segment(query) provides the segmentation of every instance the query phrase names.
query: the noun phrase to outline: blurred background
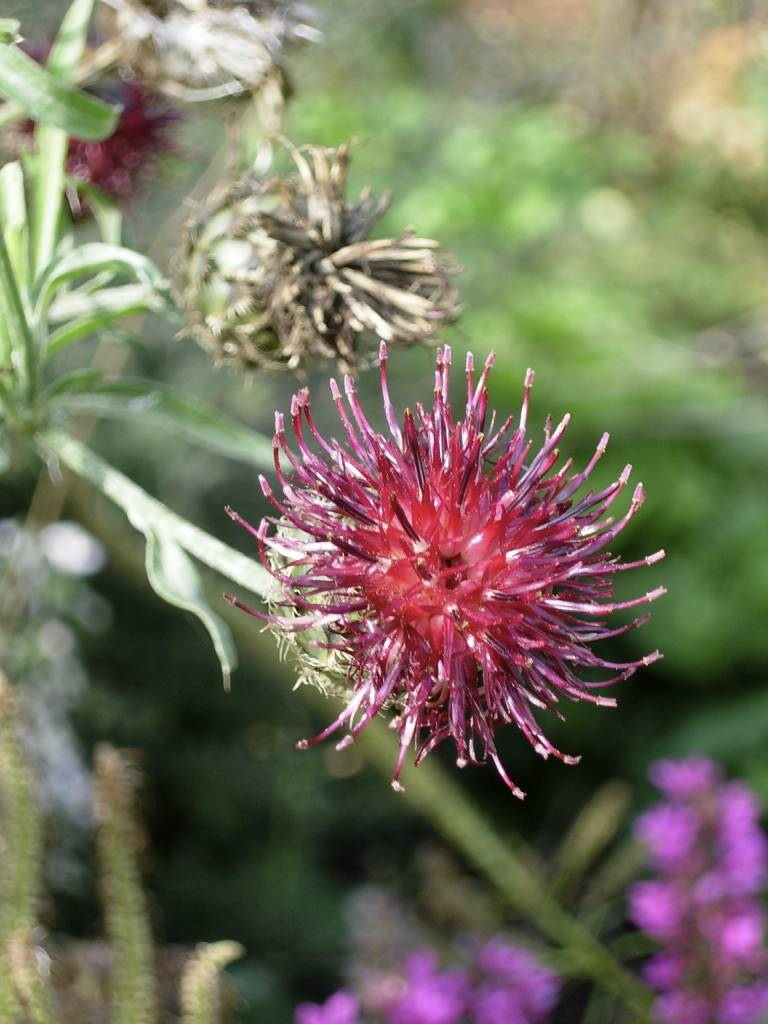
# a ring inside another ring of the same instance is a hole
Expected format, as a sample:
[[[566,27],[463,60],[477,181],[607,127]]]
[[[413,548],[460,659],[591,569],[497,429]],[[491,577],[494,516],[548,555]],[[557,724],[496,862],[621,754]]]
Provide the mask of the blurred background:
[[[644,773],[654,757],[701,751],[719,759],[768,797],[768,657],[768,301],[768,6],[761,0],[387,0],[316,0],[326,39],[293,58],[293,97],[283,129],[292,142],[331,145],[356,138],[351,187],[395,192],[381,232],[396,235],[406,224],[440,241],[462,264],[463,317],[443,335],[459,353],[498,354],[490,385],[492,404],[505,415],[518,409],[526,366],[536,369],[532,416],[534,434],[548,415],[574,415],[563,450],[583,464],[606,429],[612,440],[596,476],[605,485],[630,462],[649,499],[617,547],[629,559],[666,547],[667,561],[619,581],[625,594],[668,586],[647,627],[615,641],[615,655],[628,661],[659,646],[666,658],[616,689],[618,711],[574,705],[565,724],[542,720],[555,745],[584,757],[578,769],[541,761],[513,731],[499,739],[509,773],[530,795],[516,802],[490,769],[464,772],[458,782],[505,834],[519,833],[546,854],[590,796],[607,779],[628,783],[637,809],[650,799]],[[72,564],[61,564],[74,542],[50,532],[28,554],[42,582],[28,621],[16,624],[10,673],[39,690],[51,784],[50,930],[85,937],[100,929],[83,794],[92,745],[102,738],[137,751],[144,773],[145,860],[155,933],[165,944],[236,938],[249,952],[233,973],[245,1001],[240,1019],[288,1021],[296,1000],[323,997],[338,986],[349,935],[349,901],[363,886],[380,885],[417,904],[460,867],[361,749],[295,751],[295,741],[318,730],[336,712],[292,687],[291,671],[254,619],[239,623],[240,667],[227,694],[202,627],[160,602],[144,581],[139,542],[111,508],[83,485],[70,487],[63,517],[81,521],[92,535]],[[254,472],[142,426],[140,413],[127,425],[98,423],[90,443],[159,498],[231,545],[253,554],[248,538],[222,513],[228,503],[253,522],[265,511]],[[194,110],[178,122],[176,148],[127,209],[126,241],[170,268],[189,204],[228,171],[222,117]],[[298,385],[289,376],[245,380],[233,369],[212,370],[208,355],[165,323],[145,321],[132,331],[130,371],[198,394],[265,434]],[[400,351],[391,361],[394,398],[400,408],[431,393],[433,353]],[[39,482],[32,462],[15,466],[0,486],[0,518],[21,521]],[[65,5],[25,0],[10,4],[32,43],[43,46]],[[320,424],[334,430],[325,369],[308,379]],[[17,527],[0,523],[0,560],[26,542]],[[374,374],[360,381],[364,406],[380,419],[378,379]],[[109,358],[109,339],[102,339],[99,359]]]

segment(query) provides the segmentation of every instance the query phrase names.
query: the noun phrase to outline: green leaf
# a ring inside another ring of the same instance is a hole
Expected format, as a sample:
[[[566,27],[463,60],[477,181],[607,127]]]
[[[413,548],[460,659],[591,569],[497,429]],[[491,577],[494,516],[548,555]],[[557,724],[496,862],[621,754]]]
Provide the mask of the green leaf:
[[[599,788],[579,814],[565,836],[555,857],[552,891],[567,902],[587,876],[594,864],[614,839],[624,820],[631,801],[631,794],[628,787],[618,782],[608,782]]]
[[[119,246],[122,240],[122,233],[123,217],[121,211],[105,192],[92,184],[73,177],[69,183],[79,193],[85,197],[101,233],[102,241],[108,244]]]
[[[48,335],[47,353],[51,354],[89,335],[105,330],[121,319],[137,314],[161,310],[163,303],[154,290],[143,285],[127,285],[112,289],[101,289],[92,295],[72,295],[63,297],[74,301],[54,304],[50,311],[49,320],[68,320],[63,326]],[[72,315],[72,310],[86,309],[81,315]],[[68,311],[71,316],[61,316]]]
[[[0,18],[0,44],[5,44],[12,43],[18,38],[18,34],[20,27],[20,23],[17,19]]]
[[[94,0],[73,0],[63,18],[59,30],[49,53],[46,65],[51,74],[64,81],[71,81],[78,63],[85,49],[88,28],[93,12]]]
[[[2,423],[0,423],[0,475],[6,473],[11,464],[11,459],[8,448],[8,440],[7,433]]]
[[[79,441],[61,430],[49,430],[37,434],[37,440],[44,458],[56,457],[71,470],[88,481],[122,509],[131,521],[151,522],[153,528],[166,534],[191,555],[232,581],[269,600],[275,599],[279,589],[270,575],[258,562],[227,546],[180,516],[152,497],[125,475],[107,463]]]
[[[90,382],[85,380],[80,388],[76,382],[56,396],[55,405],[68,411],[115,418],[135,419],[140,416],[142,422],[157,425],[175,433],[191,443],[220,455],[242,461],[264,469],[273,469],[272,441],[220,413],[213,407],[167,387],[149,382],[124,378],[119,380]]]
[[[61,81],[16,47],[9,45],[0,45],[0,95],[14,103],[27,115],[40,123],[56,126],[74,137],[89,141],[99,141],[113,133],[117,124],[119,110],[88,94]]]
[[[29,240],[24,178],[20,162],[12,162],[4,165],[0,171],[0,222],[3,228],[10,261],[21,292],[26,292],[29,282]]]
[[[72,371],[57,378],[46,390],[46,396],[49,401],[59,395],[69,390],[82,391],[100,384],[105,380],[102,372],[92,369],[86,368]]]
[[[0,170],[0,214],[5,230],[19,230],[27,225],[27,217],[23,172],[19,162],[15,161],[5,164]]]
[[[0,232],[0,364],[5,368],[10,362],[23,391],[27,398],[33,398],[35,390],[37,357],[33,335],[28,320],[24,302],[20,293],[8,249],[6,245],[4,232]]]
[[[139,517],[131,516],[133,525],[142,530],[146,538],[146,569],[148,580],[158,596],[170,604],[196,615],[208,632],[220,663],[225,688],[229,689],[231,674],[237,664],[237,654],[230,631],[222,619],[212,611],[205,598],[199,575],[192,561],[167,532],[147,525]]]
[[[136,278],[159,296],[167,292],[169,285],[156,266],[145,256],[124,247],[91,241],[65,253],[52,263],[38,284],[36,300],[35,319],[41,324],[55,293],[67,282],[107,272],[111,274],[126,274]],[[98,311],[98,304],[82,310],[80,315],[87,315],[88,311]]]
[[[87,135],[69,118],[60,122],[50,117],[36,117],[40,122],[36,132],[34,193],[33,198],[33,238],[32,245],[34,273],[39,274],[48,266],[56,250],[65,184],[65,168],[70,136],[89,139],[101,138],[112,134],[117,124],[117,112],[102,103],[102,111],[90,107],[90,114],[104,118],[103,124],[87,127]],[[49,55],[46,73],[57,88],[68,90],[70,111],[75,99],[82,106],[84,100],[93,101],[93,97],[74,89],[70,83],[79,60],[85,48],[88,27],[92,13],[94,0],[73,0],[63,19]]]

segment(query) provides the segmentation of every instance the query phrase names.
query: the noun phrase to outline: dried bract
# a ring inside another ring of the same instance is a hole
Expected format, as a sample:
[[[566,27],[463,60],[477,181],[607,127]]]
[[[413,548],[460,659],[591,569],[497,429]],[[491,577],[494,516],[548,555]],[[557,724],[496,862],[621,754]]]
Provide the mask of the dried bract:
[[[457,294],[450,280],[455,269],[439,251],[437,243],[406,232],[395,238],[369,239],[370,232],[389,204],[389,196],[376,200],[367,188],[353,204],[345,200],[349,160],[348,146],[330,149],[311,146],[291,151],[296,168],[294,177],[261,179],[253,175],[215,194],[189,225],[183,262],[183,299],[199,337],[223,360],[235,360],[250,368],[298,370],[317,360],[336,359],[345,372],[358,368],[370,355],[372,339],[382,339],[394,345],[410,345],[432,340],[438,328],[458,314]]]

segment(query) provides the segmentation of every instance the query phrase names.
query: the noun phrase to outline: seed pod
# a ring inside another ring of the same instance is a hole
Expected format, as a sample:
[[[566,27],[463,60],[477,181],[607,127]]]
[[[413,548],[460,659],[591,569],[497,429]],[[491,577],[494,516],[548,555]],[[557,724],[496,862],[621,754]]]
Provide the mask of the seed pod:
[[[220,360],[235,360],[249,368],[298,370],[321,359],[336,359],[345,371],[358,369],[376,354],[379,338],[398,346],[432,341],[440,326],[458,315],[457,293],[450,280],[457,268],[440,253],[437,243],[406,232],[395,238],[370,239],[370,231],[389,205],[389,195],[376,199],[367,188],[353,204],[345,199],[349,159],[348,146],[332,149],[310,146],[290,150],[297,171],[293,176],[263,179],[251,173],[236,184],[216,191],[188,226],[182,263],[182,296],[195,332]]]
[[[248,0],[239,4],[222,0],[102,0],[108,9],[103,26],[107,39],[118,47],[118,60],[147,83],[175,99],[186,102],[202,102],[256,93],[283,83],[282,60],[285,47],[295,41],[317,39],[319,34],[311,22],[311,8],[291,0]]]

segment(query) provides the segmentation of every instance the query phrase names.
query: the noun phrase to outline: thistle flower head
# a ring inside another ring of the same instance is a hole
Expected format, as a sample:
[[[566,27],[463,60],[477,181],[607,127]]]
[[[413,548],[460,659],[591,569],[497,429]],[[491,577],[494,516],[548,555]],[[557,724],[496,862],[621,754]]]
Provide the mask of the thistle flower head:
[[[495,741],[496,730],[509,723],[518,727],[540,755],[577,762],[554,748],[537,725],[533,708],[556,710],[563,698],[614,706],[602,689],[658,659],[658,652],[628,663],[615,663],[593,652],[592,643],[627,632],[646,617],[609,629],[605,616],[656,599],[662,587],[631,600],[615,601],[612,595],[615,573],[659,560],[663,551],[634,563],[622,563],[606,549],[643,503],[642,485],[636,487],[627,512],[616,518],[609,512],[628,482],[630,467],[610,486],[578,495],[607,446],[605,434],[585,469],[573,471],[571,459],[555,469],[568,416],[554,430],[548,421],[539,450],[525,436],[533,372],[527,372],[519,421],[489,415],[487,381],[494,357],[489,357],[477,381],[471,355],[467,358],[465,418],[455,420],[449,401],[450,348],[438,350],[433,408],[418,406],[398,421],[387,387],[388,348],[382,343],[380,356],[382,392],[389,435],[377,432],[364,416],[351,377],[345,380],[346,403],[336,382],[330,384],[343,429],[344,442],[322,438],[313,420],[307,389],[295,395],[290,413],[296,448],[289,447],[283,416],[276,416],[275,467],[282,498],[262,479],[262,489],[277,512],[255,529],[262,559],[281,587],[280,606],[266,619],[287,637],[309,631],[318,651],[316,670],[324,657],[347,691],[347,706],[331,724],[303,748],[345,727],[344,747],[384,708],[391,705],[401,746],[392,782],[395,788],[408,747],[416,745],[416,763],[446,739],[454,743],[459,765],[491,760],[508,786],[520,796],[501,764]]]
[[[292,0],[103,0],[109,12],[104,25],[109,40],[117,46],[121,62],[137,75],[174,99],[186,102],[202,102],[254,94],[282,80],[281,64],[285,47],[293,42],[317,38],[318,34],[312,23],[312,8]]]
[[[135,195],[144,180],[155,174],[160,157],[175,150],[174,128],[180,119],[179,112],[163,97],[153,92],[138,78],[126,82],[114,76],[109,76],[88,87],[90,91],[120,108],[117,126],[111,135],[99,141],[88,141],[71,137],[68,144],[67,171],[73,178],[95,186],[117,201],[124,202]],[[36,122],[25,119],[17,128],[6,133],[2,144],[9,158],[14,159],[32,146]],[[82,218],[90,214],[88,204],[72,189],[69,195],[70,205],[74,216]],[[50,51],[50,45],[28,49],[29,56],[44,64]]]
[[[153,95],[137,80],[122,84],[117,97],[122,109],[116,130],[111,136],[99,142],[87,142],[75,139],[70,139],[67,163],[68,172],[78,179],[94,185],[115,199],[124,200],[134,195],[143,179],[154,173],[159,155],[175,149],[171,128],[179,119],[178,113],[164,101]]]
[[[335,359],[349,371],[359,365],[359,346],[376,336],[399,346],[430,340],[441,324],[457,315],[456,293],[450,283],[451,270],[434,241],[406,233],[396,238],[369,239],[371,229],[388,206],[389,196],[376,200],[366,188],[354,204],[345,199],[350,154],[347,145],[332,150],[311,146],[291,152],[297,173],[289,178],[248,176],[236,185],[217,191],[189,225],[183,260],[183,299],[200,339],[221,359],[235,360],[248,367],[295,370],[319,359]]]

